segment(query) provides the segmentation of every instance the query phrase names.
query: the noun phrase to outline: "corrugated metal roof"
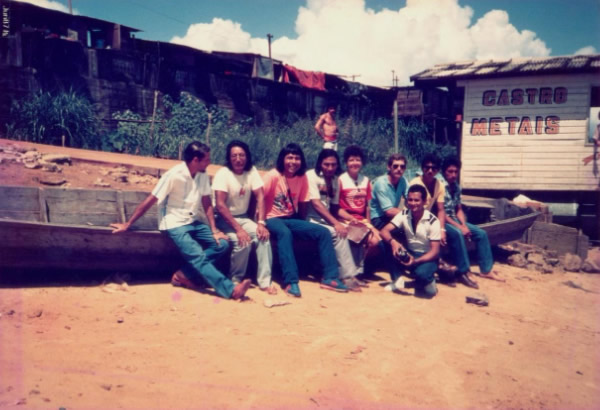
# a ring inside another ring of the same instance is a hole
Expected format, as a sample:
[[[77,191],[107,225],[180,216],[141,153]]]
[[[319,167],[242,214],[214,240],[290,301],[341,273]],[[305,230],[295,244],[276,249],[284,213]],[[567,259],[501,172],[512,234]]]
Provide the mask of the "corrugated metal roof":
[[[600,72],[600,54],[593,55],[583,55],[548,57],[516,57],[511,59],[495,60],[481,60],[461,61],[436,65],[410,77],[410,81],[429,81],[453,79],[461,79],[495,77],[506,77],[515,75],[552,74],[591,72]]]

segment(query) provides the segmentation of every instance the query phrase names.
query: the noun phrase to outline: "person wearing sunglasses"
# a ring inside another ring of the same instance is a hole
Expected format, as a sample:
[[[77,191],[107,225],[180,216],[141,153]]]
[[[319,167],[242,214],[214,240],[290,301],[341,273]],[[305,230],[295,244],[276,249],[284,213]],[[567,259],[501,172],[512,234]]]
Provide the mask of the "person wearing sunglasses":
[[[388,157],[387,166],[387,173],[378,177],[373,181],[372,188],[372,198],[370,202],[370,209],[371,223],[378,229],[382,228],[397,214],[404,208],[405,198],[408,186],[408,182],[403,175],[406,169],[406,165],[407,161],[405,156],[396,152]]]
[[[444,204],[445,190],[444,186],[440,180],[436,178],[440,168],[441,162],[439,158],[434,154],[427,154],[421,162],[422,175],[413,178],[410,182],[410,186],[417,184],[425,187],[427,196],[425,200],[425,209],[437,215],[440,222],[441,230],[441,237],[440,242],[441,246],[446,246],[446,233],[444,228],[445,224],[445,215]]]
[[[324,227],[330,232],[337,259],[339,266],[340,278],[350,291],[361,292],[361,282],[356,279],[359,267],[353,260],[348,235],[348,228],[337,219],[339,208],[339,198],[340,192],[338,179],[341,169],[337,152],[332,149],[323,149],[318,156],[315,169],[307,171],[309,187],[309,201],[306,220]]]

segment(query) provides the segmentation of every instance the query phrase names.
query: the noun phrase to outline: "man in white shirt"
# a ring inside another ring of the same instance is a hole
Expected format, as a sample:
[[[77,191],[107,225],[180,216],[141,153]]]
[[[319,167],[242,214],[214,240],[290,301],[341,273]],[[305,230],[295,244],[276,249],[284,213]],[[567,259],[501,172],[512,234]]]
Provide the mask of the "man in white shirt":
[[[407,207],[398,214],[380,231],[382,239],[390,245],[393,255],[401,265],[410,270],[416,277],[414,284],[416,296],[431,298],[437,294],[437,290],[434,277],[439,257],[441,232],[439,220],[424,207],[427,194],[425,187],[418,185],[413,185],[408,188],[407,201]],[[397,227],[404,233],[405,245],[401,243],[391,234]],[[404,282],[401,276],[395,283],[396,288],[404,288]]]
[[[269,232],[266,228],[265,221],[265,216],[263,182],[257,170],[253,165],[250,151],[247,144],[238,140],[233,140],[226,147],[226,167],[221,168],[214,177],[212,186],[215,196],[218,216],[217,223],[218,228],[225,232],[233,245],[230,267],[230,277],[234,283],[240,283],[245,276],[252,243],[256,246],[257,265],[257,281],[260,289],[271,294],[277,294],[276,287],[271,284],[272,251],[269,240]],[[258,218],[257,224],[248,213],[251,194],[255,195]]]
[[[330,231],[339,267],[340,277],[349,290],[359,292],[361,291],[361,286],[366,287],[366,283],[356,279],[360,266],[355,263],[347,237],[349,229],[336,218],[339,208],[339,185],[337,175],[340,174],[339,159],[336,151],[332,149],[323,149],[319,154],[315,168],[307,172],[310,202],[308,208],[306,220],[325,227]]]
[[[210,162],[210,148],[201,142],[192,142],[184,149],[184,162],[173,167],[162,176],[150,195],[137,207],[127,223],[110,224],[114,228],[113,233],[125,232],[157,202],[159,209],[159,230],[165,233],[177,246],[185,262],[182,274],[180,270],[174,274],[172,280],[172,285],[194,288],[204,280],[222,297],[239,300],[243,298],[250,285],[250,280],[246,280],[235,286],[231,281],[215,268],[212,262],[225,254],[228,248],[227,236],[216,228],[211,198],[209,178],[205,171]],[[200,205],[204,208],[208,225],[199,221]]]

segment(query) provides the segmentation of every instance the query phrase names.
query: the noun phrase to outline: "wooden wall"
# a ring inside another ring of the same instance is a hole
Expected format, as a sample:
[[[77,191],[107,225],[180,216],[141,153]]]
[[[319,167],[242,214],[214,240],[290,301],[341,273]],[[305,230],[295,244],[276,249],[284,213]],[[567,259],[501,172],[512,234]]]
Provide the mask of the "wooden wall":
[[[600,86],[600,78],[591,74],[539,76],[459,81],[457,85],[465,87],[465,92],[461,155],[463,166],[461,181],[463,187],[470,189],[569,191],[593,191],[599,187],[599,160],[584,166],[582,159],[594,152],[593,146],[588,143],[588,128],[591,88]]]

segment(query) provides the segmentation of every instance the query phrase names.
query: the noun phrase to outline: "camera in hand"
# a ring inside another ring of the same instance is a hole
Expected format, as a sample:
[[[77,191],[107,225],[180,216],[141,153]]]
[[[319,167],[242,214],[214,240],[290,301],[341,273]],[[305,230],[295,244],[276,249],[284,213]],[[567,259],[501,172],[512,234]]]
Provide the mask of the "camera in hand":
[[[410,256],[407,251],[403,249],[399,249],[397,253],[396,252],[395,257],[399,262],[403,263],[407,263],[410,259]]]

